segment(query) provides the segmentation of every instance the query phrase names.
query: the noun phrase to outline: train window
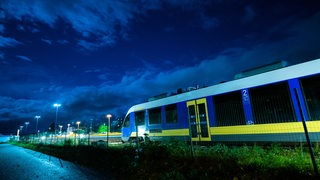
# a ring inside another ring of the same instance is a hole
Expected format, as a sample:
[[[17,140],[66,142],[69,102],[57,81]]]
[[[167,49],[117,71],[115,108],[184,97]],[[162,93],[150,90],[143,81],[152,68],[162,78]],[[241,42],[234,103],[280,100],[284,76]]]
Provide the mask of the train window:
[[[160,107],[158,108],[149,109],[149,124],[161,124],[161,109]]]
[[[171,124],[178,123],[177,107],[177,105],[175,104],[171,104],[173,105],[169,105],[165,106],[166,122],[167,123]]]
[[[140,125],[144,125],[145,123],[145,111],[137,111],[139,112],[135,112],[135,124],[136,126]]]
[[[123,125],[123,127],[129,127],[130,125],[130,114],[128,114],[125,118]]]
[[[307,77],[300,79],[300,81],[303,91],[306,104],[308,112],[309,120],[319,120],[320,118],[320,83],[319,85],[320,79],[320,75],[316,75],[316,76]]]
[[[243,107],[242,102],[241,92],[240,91],[237,91],[228,93],[220,95],[214,96],[213,97],[214,105],[215,109],[216,125],[219,126],[230,126],[241,125],[245,125],[246,123]]]
[[[287,82],[279,82],[281,83],[272,84],[258,87],[250,89],[251,101],[254,119],[254,123],[257,124],[280,123],[283,122],[292,122],[296,121],[296,118],[293,109],[292,103],[289,92],[289,88]]]

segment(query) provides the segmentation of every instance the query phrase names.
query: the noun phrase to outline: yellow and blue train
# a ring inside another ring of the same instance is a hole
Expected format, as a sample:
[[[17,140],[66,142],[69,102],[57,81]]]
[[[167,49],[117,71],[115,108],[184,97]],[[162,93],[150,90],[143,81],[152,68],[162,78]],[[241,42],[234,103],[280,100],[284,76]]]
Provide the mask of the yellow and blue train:
[[[306,142],[302,120],[306,122],[311,141],[320,141],[320,59],[306,62],[299,64],[288,66],[283,62],[257,68],[249,71],[245,71],[235,76],[234,80],[185,92],[180,91],[173,95],[166,97],[135,105],[128,110],[122,129],[122,141],[128,141],[137,138],[143,138],[147,135],[152,140],[160,140],[170,138],[176,138],[184,141],[203,142]]]

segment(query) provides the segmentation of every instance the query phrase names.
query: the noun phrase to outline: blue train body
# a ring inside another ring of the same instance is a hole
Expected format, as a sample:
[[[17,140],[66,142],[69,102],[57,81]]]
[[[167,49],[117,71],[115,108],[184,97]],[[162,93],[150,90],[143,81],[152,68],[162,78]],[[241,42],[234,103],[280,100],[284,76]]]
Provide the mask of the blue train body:
[[[251,74],[246,72],[244,74],[238,75],[238,79],[170,96],[139,104],[131,107],[127,113],[122,130],[122,140],[127,141],[138,137],[142,138],[147,135],[150,139],[159,140],[170,138],[175,138],[186,141],[204,142],[305,142],[304,130],[301,121],[304,119],[307,123],[310,135],[312,141],[320,141],[320,59],[315,60],[291,66],[283,67],[278,67],[272,70],[264,67],[264,72],[256,74]]]

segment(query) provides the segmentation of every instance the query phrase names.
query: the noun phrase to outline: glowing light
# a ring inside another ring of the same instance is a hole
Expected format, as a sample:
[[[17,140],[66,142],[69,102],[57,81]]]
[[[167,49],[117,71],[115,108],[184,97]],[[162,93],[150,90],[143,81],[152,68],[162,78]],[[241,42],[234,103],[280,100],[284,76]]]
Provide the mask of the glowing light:
[[[144,136],[145,132],[145,127],[143,126],[139,126],[138,129],[138,136]]]
[[[56,103],[52,106],[56,107],[60,107],[62,105],[57,103]]]

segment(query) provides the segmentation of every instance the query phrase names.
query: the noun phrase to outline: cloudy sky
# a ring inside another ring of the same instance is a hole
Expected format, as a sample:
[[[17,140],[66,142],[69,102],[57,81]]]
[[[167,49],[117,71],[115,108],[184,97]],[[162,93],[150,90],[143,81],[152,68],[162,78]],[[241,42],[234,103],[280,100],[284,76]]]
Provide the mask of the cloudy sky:
[[[79,120],[85,123],[90,119],[102,122],[106,113],[111,113],[115,116],[121,117],[131,105],[145,101],[149,97],[166,92],[174,92],[178,89],[198,85],[212,85],[222,81],[231,80],[236,73],[246,69],[281,60],[294,64],[320,58],[320,3],[316,0],[287,0],[283,1],[273,0],[265,1],[261,0],[250,2],[239,0],[222,1],[218,0],[74,0],[0,0],[0,9],[0,134],[14,134],[19,126],[26,121],[30,121],[29,132],[35,131],[35,115],[41,115],[39,126],[41,130],[47,129],[51,123],[55,121],[55,112],[54,103],[62,103],[59,112],[59,124],[65,124]]]

